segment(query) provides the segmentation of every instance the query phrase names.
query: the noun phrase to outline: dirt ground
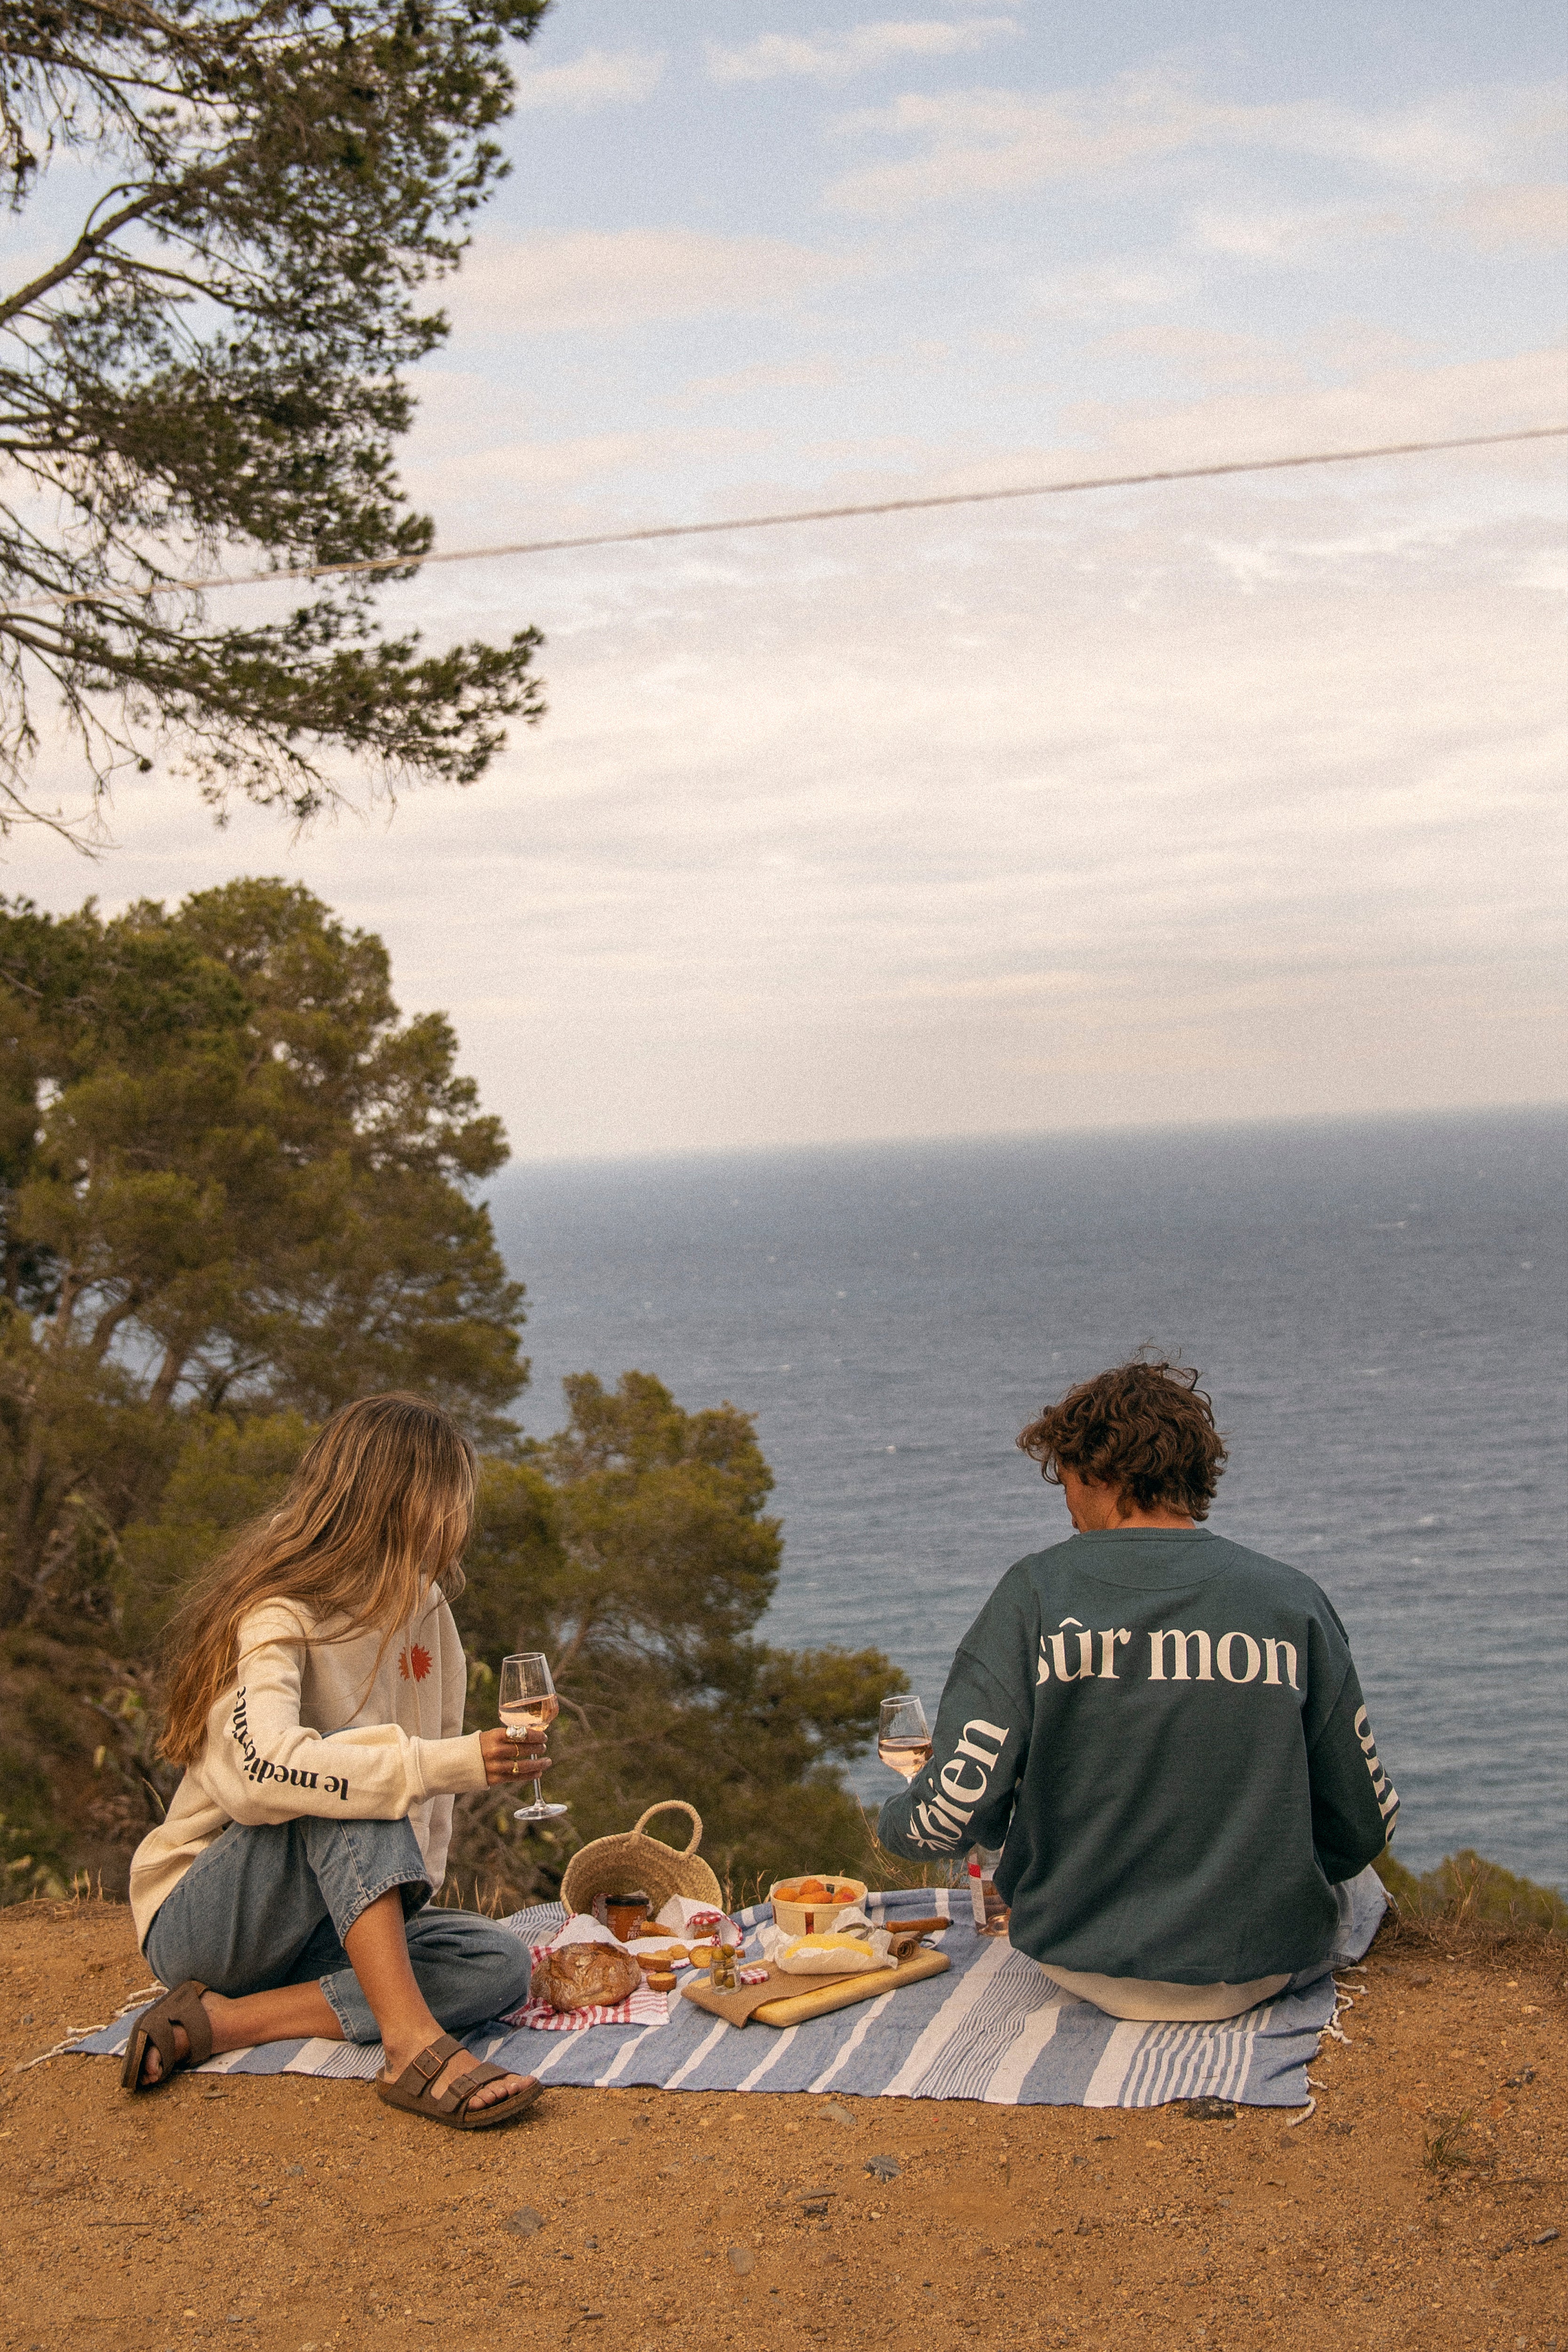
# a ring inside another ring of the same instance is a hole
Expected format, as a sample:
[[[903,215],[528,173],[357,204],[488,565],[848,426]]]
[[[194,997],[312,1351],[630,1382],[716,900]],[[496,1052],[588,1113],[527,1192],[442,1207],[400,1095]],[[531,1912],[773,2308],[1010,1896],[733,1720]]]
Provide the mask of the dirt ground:
[[[1568,2349],[1567,2046],[1562,1948],[1521,1947],[1447,1958],[1438,1945],[1379,1939],[1341,2043],[1324,2040],[1317,2116],[1291,2129],[1278,2110],[1198,2120],[1179,2110],[997,2109],[964,2103],[548,2089],[531,2119],[498,2135],[454,2135],[387,2110],[354,2082],[184,2075],[153,2097],[122,2095],[114,2061],[64,2056],[26,2066],[71,2029],[105,2021],[145,1979],[121,1906],[38,1904],[0,1911],[0,2346],[21,2352],[100,2343],[113,2352],[221,2344],[267,2352],[592,2344],[622,2352],[886,2344],[906,2352],[1141,2346],[1558,2352]],[[900,2174],[884,2182],[865,2168],[874,2155],[896,2158]]]

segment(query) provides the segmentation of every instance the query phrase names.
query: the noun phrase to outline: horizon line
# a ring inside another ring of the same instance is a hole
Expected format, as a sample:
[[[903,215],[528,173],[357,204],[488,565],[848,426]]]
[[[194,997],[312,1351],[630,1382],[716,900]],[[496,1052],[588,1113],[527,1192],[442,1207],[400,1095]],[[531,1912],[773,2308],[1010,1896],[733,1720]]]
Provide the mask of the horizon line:
[[[971,1131],[817,1139],[795,1142],[679,1144],[617,1150],[569,1151],[525,1156],[514,1150],[497,1176],[587,1166],[608,1167],[699,1160],[711,1160],[900,1150],[926,1150],[1056,1142],[1071,1143],[1161,1135],[1186,1135],[1290,1128],[1363,1125],[1568,1115],[1567,1096],[1550,1099],[1436,1106],[1415,1106],[1392,1110],[1332,1110],[1244,1114],[1124,1121],[1047,1128],[986,1129]]]

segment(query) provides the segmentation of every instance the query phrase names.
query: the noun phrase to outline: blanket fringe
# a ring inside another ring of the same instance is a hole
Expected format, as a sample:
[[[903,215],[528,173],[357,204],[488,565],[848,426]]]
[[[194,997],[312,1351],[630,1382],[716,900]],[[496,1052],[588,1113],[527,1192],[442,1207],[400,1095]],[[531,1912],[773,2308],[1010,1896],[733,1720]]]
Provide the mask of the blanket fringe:
[[[1316,2098],[1310,2098],[1305,2108],[1296,2115],[1288,2119],[1286,2128],[1294,2128],[1306,2122],[1315,2114],[1317,2107]]]
[[[133,2011],[139,2011],[153,2001],[163,1997],[169,1989],[155,1980],[147,1986],[138,1989],[128,1996],[108,2022],[112,2025]],[[91,2032],[106,2030],[100,2026],[85,2030]]]
[[[103,2032],[127,2015],[143,2008],[152,2000],[163,1995],[166,1989],[158,1981],[140,1989],[129,1995],[106,2024],[87,2024],[69,2027],[65,2040],[37,2056],[13,2068],[15,2073],[28,2071],[56,2056],[71,2053],[80,2042],[98,2032]]]
[[[29,2071],[58,2055],[67,2053],[78,2042],[99,2029],[91,2026],[69,2029],[65,2039],[29,2061],[18,2063],[12,2071],[16,2073]]]

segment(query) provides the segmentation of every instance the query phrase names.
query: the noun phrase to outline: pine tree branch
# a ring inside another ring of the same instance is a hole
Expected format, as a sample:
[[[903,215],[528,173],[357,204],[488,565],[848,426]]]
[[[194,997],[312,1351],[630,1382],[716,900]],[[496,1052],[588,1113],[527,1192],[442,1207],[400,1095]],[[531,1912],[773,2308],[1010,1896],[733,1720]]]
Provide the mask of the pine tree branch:
[[[84,228],[72,248],[55,264],[8,298],[0,298],[0,327],[36,305],[42,297],[77,273],[89,261],[96,257],[125,226],[149,214],[180,190],[174,185],[154,184],[95,229]]]

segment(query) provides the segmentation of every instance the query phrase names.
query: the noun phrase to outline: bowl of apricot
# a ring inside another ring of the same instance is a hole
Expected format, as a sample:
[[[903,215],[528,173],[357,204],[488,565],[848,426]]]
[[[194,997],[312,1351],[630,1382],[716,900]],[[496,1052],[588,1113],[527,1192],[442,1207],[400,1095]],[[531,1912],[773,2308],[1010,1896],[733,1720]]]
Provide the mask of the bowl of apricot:
[[[847,1906],[864,1904],[868,1891],[866,1884],[857,1879],[828,1874],[810,1874],[775,1882],[770,1890],[769,1898],[776,1924],[786,1935],[803,1936],[831,1928],[837,1915]]]

